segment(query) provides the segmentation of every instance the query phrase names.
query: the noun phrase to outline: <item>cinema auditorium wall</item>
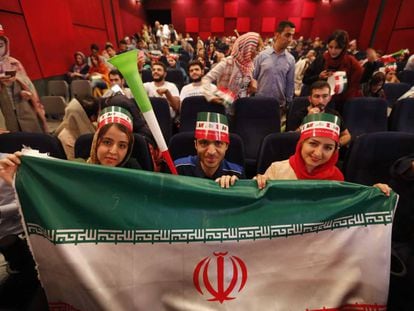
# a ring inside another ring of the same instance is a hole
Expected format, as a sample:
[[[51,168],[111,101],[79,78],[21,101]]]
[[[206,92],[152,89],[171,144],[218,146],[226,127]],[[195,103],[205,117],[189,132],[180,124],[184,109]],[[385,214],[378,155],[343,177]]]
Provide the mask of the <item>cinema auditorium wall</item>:
[[[62,76],[72,62],[74,51],[80,50],[88,54],[90,43],[95,42],[102,46],[107,41],[116,42],[125,35],[129,35],[139,30],[146,19],[145,10],[167,9],[171,11],[172,22],[178,31],[188,32],[206,37],[211,34],[215,35],[232,34],[236,27],[241,33],[249,30],[259,32],[265,37],[271,36],[276,24],[283,19],[289,19],[297,25],[297,33],[306,37],[319,36],[324,39],[334,28],[342,28],[348,30],[351,37],[359,39],[361,47],[366,48],[372,40],[374,48],[392,52],[401,47],[407,47],[414,52],[414,43],[412,39],[414,31],[414,21],[409,14],[414,10],[414,0],[331,0],[324,4],[319,0],[241,0],[237,1],[201,0],[38,0],[0,0],[0,21],[11,40],[11,54],[22,61],[33,80],[42,80]],[[378,15],[382,16],[375,29],[376,21]],[[381,4],[385,5],[381,14]]]

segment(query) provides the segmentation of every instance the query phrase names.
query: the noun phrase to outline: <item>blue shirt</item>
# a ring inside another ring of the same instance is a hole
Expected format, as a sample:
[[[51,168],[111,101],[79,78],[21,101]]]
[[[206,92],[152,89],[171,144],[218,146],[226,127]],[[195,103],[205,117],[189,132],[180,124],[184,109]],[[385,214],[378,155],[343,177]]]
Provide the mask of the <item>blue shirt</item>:
[[[180,158],[174,161],[177,171],[179,175],[197,177],[210,179],[214,180],[224,175],[231,175],[229,176],[235,175],[239,178],[244,178],[243,170],[242,166],[228,161],[224,159],[217,170],[214,175],[210,177],[206,176],[201,166],[198,156],[190,156],[186,157]]]
[[[255,68],[253,74],[253,78],[257,80],[257,90],[256,95],[276,98],[280,105],[280,106],[285,107],[287,102],[292,102],[294,91],[295,58],[286,50],[278,54],[277,54],[273,48],[267,48],[258,55],[255,60]]]

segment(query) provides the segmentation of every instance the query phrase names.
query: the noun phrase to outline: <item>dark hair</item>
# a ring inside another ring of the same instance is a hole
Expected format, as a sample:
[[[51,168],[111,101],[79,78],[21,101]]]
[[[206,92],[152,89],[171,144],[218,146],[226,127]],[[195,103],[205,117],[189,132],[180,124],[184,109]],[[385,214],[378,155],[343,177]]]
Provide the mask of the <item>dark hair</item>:
[[[120,78],[123,79],[123,76],[121,72],[117,69],[113,69],[109,72],[108,76],[111,75],[119,75]]]
[[[188,67],[188,71],[190,68],[190,67],[194,66],[198,66],[202,69],[200,70],[204,70],[204,65],[198,60],[194,60],[190,62],[189,61]]]
[[[281,21],[278,25],[277,30],[276,28],[276,32],[281,33],[283,32],[286,27],[295,28],[295,24],[290,21]]]
[[[99,48],[97,44],[96,43],[92,43],[90,47],[91,50],[98,50],[99,52]]]
[[[80,104],[83,108],[89,119],[94,116],[97,117],[98,113],[100,108],[99,99],[93,96],[88,95],[84,98],[79,100]]]
[[[114,47],[112,43],[106,43],[105,45],[105,49],[111,48],[114,49]]]
[[[349,37],[348,33],[344,30],[338,29],[340,30],[336,30],[328,37],[327,42],[328,45],[333,40],[337,42],[339,48],[345,50],[348,48],[349,42]]]
[[[328,88],[330,93],[331,89],[331,88],[328,82],[323,80],[319,80],[312,83],[312,85],[310,87],[309,94],[312,95],[313,91],[313,90],[318,89]]]
[[[154,61],[156,62],[153,62],[151,67],[154,67],[152,66],[157,65],[163,67],[163,68],[165,72],[167,71],[167,67],[166,66],[163,62],[158,61]]]
[[[123,44],[127,45],[127,42],[123,39],[122,38],[119,42],[119,44]]]
[[[379,83],[385,83],[385,78],[386,80],[385,74],[382,72],[379,71],[374,73],[369,81],[370,86],[377,85]]]

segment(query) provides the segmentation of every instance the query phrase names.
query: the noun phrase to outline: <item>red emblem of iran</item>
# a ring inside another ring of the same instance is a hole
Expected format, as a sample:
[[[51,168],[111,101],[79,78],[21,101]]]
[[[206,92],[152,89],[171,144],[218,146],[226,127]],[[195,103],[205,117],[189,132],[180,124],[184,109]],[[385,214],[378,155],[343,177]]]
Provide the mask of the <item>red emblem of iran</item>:
[[[218,252],[213,252],[214,256],[206,257],[199,262],[194,269],[193,278],[194,285],[199,293],[203,295],[207,292],[211,294],[212,298],[208,299],[210,301],[218,301],[222,303],[227,300],[235,299],[237,297],[231,297],[241,291],[245,285],[247,280],[247,269],[245,263],[239,258],[235,256],[228,256],[226,252],[222,253]]]

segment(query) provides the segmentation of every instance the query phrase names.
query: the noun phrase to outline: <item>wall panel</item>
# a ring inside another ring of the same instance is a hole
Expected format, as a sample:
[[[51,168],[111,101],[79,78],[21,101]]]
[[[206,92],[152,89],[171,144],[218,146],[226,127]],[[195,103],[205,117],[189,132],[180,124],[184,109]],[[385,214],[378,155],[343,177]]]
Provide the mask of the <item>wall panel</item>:
[[[36,79],[41,77],[40,67],[34,55],[34,50],[31,41],[30,35],[27,29],[25,21],[23,16],[12,13],[0,12],[0,20],[5,32],[5,34],[8,38],[10,42],[10,55],[18,59],[22,63],[26,70],[28,74],[32,79]]]
[[[42,76],[51,76],[60,74],[67,69],[67,63],[71,58],[72,53],[71,48],[75,39],[73,33],[72,22],[69,9],[66,1],[58,0],[38,0],[34,1],[28,0],[21,0],[22,7],[35,51],[35,56],[40,65]],[[35,77],[40,79],[40,76]]]
[[[19,2],[19,0],[0,0],[0,9],[3,10],[18,13],[22,13],[21,8]]]
[[[69,7],[73,23],[75,24],[98,28],[105,28],[105,23],[102,5],[102,0],[67,0]]]

